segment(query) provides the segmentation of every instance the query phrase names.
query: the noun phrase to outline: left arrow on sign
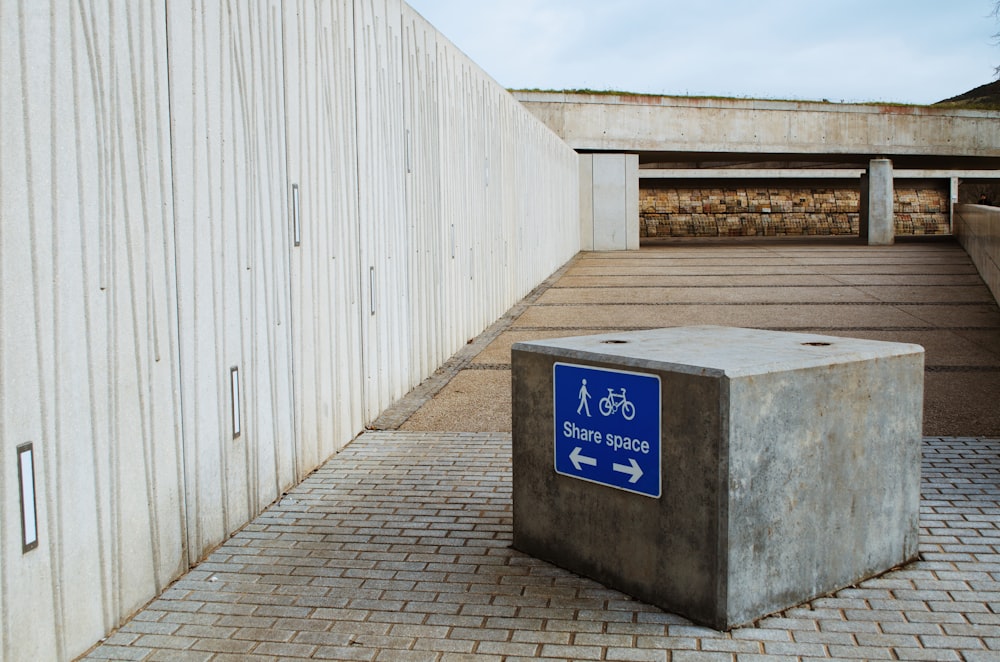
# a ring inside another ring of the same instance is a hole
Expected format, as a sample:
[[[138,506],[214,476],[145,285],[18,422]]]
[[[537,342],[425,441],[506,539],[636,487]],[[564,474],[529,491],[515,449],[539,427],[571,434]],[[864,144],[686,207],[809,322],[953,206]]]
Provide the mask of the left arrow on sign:
[[[637,482],[643,474],[643,472],[641,468],[634,458],[629,458],[630,465],[625,465],[617,463],[613,463],[612,467],[614,471],[630,475],[629,483],[633,484]]]
[[[592,457],[582,455],[581,453],[582,447],[575,447],[573,451],[570,453],[569,458],[577,471],[581,471],[581,465],[584,464],[592,466],[597,466],[597,459]]]

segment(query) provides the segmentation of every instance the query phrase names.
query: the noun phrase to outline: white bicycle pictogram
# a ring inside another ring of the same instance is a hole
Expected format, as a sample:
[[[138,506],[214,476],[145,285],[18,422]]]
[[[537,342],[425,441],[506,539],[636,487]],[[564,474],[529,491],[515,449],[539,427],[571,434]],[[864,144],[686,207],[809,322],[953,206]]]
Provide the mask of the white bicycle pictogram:
[[[602,415],[606,417],[612,415],[620,410],[622,415],[625,420],[632,420],[636,412],[634,404],[626,399],[626,390],[623,386],[619,393],[615,393],[613,388],[608,388],[608,395],[599,401],[599,409]]]

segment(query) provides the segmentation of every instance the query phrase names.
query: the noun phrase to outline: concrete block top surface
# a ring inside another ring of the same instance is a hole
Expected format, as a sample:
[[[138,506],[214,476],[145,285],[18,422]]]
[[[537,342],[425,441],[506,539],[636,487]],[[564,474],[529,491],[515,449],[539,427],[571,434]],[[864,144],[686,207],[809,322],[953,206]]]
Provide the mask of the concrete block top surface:
[[[925,350],[920,345],[810,334],[705,325],[559,338],[515,343],[512,350],[556,355],[562,358],[608,362],[635,367],[708,376],[737,377],[810,368],[818,366],[922,354]]]

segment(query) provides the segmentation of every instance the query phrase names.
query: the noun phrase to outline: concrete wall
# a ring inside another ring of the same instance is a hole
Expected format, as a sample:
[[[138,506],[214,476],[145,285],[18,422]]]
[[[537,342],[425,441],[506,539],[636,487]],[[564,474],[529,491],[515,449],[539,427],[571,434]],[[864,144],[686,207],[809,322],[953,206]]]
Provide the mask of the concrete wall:
[[[54,12],[47,4],[0,0],[0,145],[0,660],[69,659],[81,653],[362,429],[380,413],[579,249],[578,156],[400,0],[262,0],[252,3],[177,0],[74,3]],[[24,551],[17,449],[32,443],[38,547]],[[233,408],[234,369],[239,381],[239,407]]]
[[[983,279],[993,294],[994,298],[1000,303],[1000,209],[972,204],[961,204],[954,207],[954,233],[973,261]]]
[[[620,250],[638,250],[640,233],[638,156],[634,154],[581,154],[580,161],[581,250],[611,251]]]
[[[708,153],[845,154],[967,156],[1000,157],[1000,116],[998,112],[898,106],[833,104],[778,101],[521,92],[515,95],[533,113],[578,150],[643,151]]]

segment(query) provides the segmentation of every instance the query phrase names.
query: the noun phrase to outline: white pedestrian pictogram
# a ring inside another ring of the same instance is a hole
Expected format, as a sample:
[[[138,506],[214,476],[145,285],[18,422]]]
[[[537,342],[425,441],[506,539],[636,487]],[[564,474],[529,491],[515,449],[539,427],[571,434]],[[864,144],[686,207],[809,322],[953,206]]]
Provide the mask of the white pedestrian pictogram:
[[[579,393],[580,403],[577,409],[577,414],[581,414],[581,411],[585,411],[587,417],[592,417],[589,408],[588,401],[591,397],[586,387],[587,381],[586,379],[582,379],[582,384]]]
[[[620,410],[625,420],[632,420],[635,416],[636,411],[634,404],[626,399],[626,390],[623,386],[619,393],[615,393],[613,388],[608,388],[608,395],[599,401],[599,408],[602,415],[606,417],[610,416]]]

